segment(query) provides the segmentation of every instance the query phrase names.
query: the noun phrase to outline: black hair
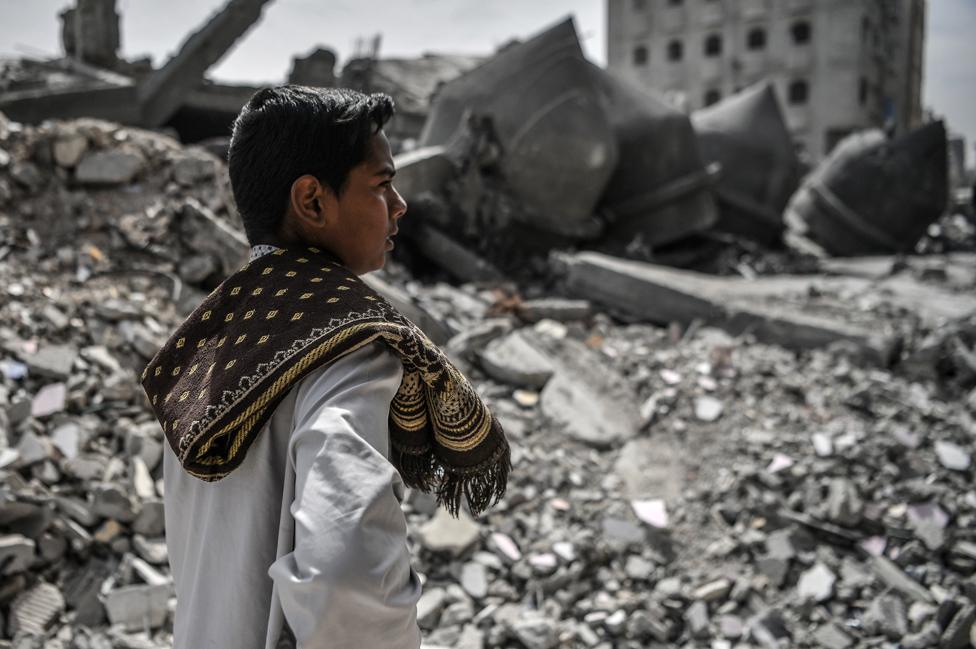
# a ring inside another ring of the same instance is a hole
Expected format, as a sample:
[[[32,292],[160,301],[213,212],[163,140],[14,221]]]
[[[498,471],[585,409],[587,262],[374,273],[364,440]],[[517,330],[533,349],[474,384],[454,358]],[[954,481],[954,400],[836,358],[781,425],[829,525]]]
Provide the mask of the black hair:
[[[366,160],[370,138],[394,115],[393,99],[385,94],[366,94],[352,90],[336,88],[315,88],[296,85],[284,85],[259,90],[254,94],[235,120],[228,152],[229,174],[234,197],[248,239],[251,244],[274,241],[287,209],[292,183],[301,176],[309,173],[338,194],[342,194],[350,169]]]

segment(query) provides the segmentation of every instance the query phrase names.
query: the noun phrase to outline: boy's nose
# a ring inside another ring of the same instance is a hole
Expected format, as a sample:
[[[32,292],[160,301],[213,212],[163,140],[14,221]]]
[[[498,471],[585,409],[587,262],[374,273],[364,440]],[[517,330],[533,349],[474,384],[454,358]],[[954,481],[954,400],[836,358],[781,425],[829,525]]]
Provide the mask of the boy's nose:
[[[400,193],[393,187],[394,200],[391,209],[391,214],[392,218],[397,219],[401,218],[407,211],[407,203]]]

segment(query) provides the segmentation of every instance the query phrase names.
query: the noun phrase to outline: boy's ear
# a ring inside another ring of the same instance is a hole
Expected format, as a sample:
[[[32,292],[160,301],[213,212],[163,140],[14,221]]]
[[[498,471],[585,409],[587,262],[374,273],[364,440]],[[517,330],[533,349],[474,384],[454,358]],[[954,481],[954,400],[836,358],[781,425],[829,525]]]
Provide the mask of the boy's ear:
[[[291,186],[290,199],[291,210],[298,220],[312,226],[320,226],[324,224],[328,211],[328,206],[333,193],[330,188],[321,184],[314,176],[306,174],[296,179]]]

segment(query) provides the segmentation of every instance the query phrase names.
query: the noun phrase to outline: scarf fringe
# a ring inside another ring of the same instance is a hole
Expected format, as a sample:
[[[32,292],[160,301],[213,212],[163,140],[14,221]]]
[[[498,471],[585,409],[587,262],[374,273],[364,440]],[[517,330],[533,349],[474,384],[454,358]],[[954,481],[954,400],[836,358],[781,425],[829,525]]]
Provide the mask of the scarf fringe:
[[[472,515],[477,516],[498,502],[505,494],[509,474],[512,468],[509,445],[504,441],[493,456],[478,466],[469,468],[462,472],[454,470],[441,462],[432,449],[416,456],[400,452],[398,468],[406,485],[435,496],[438,505],[446,508],[454,518],[458,518],[463,495]]]

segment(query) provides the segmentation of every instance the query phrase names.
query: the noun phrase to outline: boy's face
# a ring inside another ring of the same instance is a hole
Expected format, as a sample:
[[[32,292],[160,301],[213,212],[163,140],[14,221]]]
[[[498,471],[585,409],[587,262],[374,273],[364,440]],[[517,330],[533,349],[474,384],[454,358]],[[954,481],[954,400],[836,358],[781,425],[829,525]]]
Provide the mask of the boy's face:
[[[392,239],[398,229],[397,221],[406,213],[407,204],[392,185],[395,168],[389,143],[384,133],[380,130],[370,141],[366,160],[351,169],[341,196],[326,191],[327,210],[332,218],[327,218],[321,233],[325,247],[338,256],[349,269],[359,275],[384,267],[386,255],[394,246]]]

